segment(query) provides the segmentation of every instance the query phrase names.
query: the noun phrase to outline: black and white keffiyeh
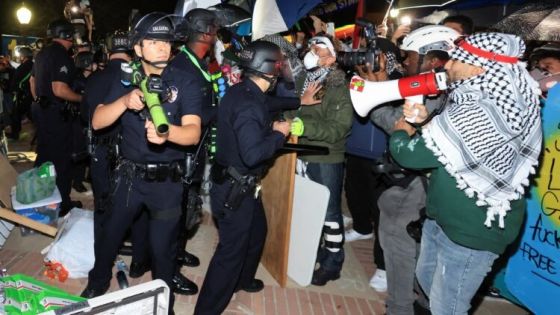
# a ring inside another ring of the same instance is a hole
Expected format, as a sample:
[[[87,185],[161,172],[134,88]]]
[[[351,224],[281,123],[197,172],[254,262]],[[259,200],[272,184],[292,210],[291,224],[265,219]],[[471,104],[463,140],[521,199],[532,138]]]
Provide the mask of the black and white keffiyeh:
[[[391,51],[387,51],[389,52],[385,52],[386,60],[386,66],[385,64],[387,74],[392,76],[393,72],[398,72],[398,75],[402,76],[404,74],[404,70],[398,61],[396,55]]]
[[[306,77],[301,91],[301,95],[303,95],[310,84],[314,82],[321,84],[324,82],[328,75],[328,74],[334,69],[329,67],[327,68],[323,67],[319,67],[319,68],[313,71],[307,71]]]
[[[477,206],[488,206],[486,224],[489,228],[497,215],[499,219],[499,226],[504,229],[504,218],[510,207],[510,201],[520,199],[524,193],[524,187],[529,185],[528,176],[535,173],[535,169],[541,149],[542,137],[539,102],[538,98],[540,91],[537,84],[528,74],[525,64],[519,61],[511,63],[493,60],[495,57],[485,58],[475,50],[478,49],[508,58],[517,58],[522,56],[525,49],[523,41],[517,36],[498,33],[477,33],[465,39],[469,47],[464,48],[460,46],[450,53],[451,59],[481,67],[485,70],[482,74],[452,83],[450,87],[449,102],[442,114],[434,118],[423,134],[428,146],[445,166],[447,171],[457,180],[458,187],[464,191],[470,198],[477,198]]]

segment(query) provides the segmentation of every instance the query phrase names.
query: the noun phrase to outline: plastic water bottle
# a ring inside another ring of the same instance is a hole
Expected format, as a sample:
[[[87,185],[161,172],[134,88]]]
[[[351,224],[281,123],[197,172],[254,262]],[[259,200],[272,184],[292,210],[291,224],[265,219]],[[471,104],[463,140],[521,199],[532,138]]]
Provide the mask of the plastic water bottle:
[[[118,270],[116,274],[117,281],[121,290],[129,287],[128,280],[126,274],[128,268],[125,262],[121,259],[120,259],[116,261],[117,270]]]

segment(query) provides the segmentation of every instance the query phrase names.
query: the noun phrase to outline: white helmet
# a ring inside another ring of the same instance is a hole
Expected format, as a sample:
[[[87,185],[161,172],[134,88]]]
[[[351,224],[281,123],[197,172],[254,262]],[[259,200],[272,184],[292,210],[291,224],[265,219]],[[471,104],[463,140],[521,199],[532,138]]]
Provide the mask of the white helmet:
[[[428,25],[415,30],[408,34],[404,39],[400,49],[407,51],[414,51],[424,56],[428,52],[434,50],[440,50],[448,52],[455,48],[454,42],[460,35],[458,32],[446,26],[440,25]]]

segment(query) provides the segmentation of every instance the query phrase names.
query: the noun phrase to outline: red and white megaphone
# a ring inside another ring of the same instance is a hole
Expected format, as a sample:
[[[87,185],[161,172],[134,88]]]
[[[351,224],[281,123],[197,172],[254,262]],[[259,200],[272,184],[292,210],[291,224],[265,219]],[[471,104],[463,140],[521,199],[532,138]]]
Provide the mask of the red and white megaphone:
[[[392,101],[403,99],[409,99],[417,103],[423,103],[423,96],[428,95],[435,95],[447,89],[447,77],[445,72],[430,72],[426,73],[394,80],[379,82],[374,82],[365,80],[358,76],[354,76],[351,81],[349,86],[352,104],[359,116],[364,117],[374,108],[379,105]]]

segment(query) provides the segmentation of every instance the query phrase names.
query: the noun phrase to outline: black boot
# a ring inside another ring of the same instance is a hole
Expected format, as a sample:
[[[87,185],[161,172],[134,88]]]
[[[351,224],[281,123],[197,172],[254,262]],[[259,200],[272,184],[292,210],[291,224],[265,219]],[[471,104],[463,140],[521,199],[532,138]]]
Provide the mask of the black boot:
[[[199,258],[185,250],[183,253],[179,254],[177,258],[178,262],[186,266],[191,267],[196,267],[200,265],[200,261]]]
[[[314,285],[319,286],[324,286],[327,282],[332,280],[336,280],[340,278],[340,272],[330,271],[328,271],[322,268],[320,268],[314,271],[311,283]]]
[[[81,294],[80,296],[88,299],[103,295],[104,294],[106,293],[109,288],[110,284],[107,284],[107,285],[100,288],[90,287],[89,284],[88,285]]]
[[[59,213],[59,217],[62,217],[66,215],[69,211],[75,207],[78,208],[82,208],[83,206],[81,202],[82,201],[71,201],[66,203],[64,202],[61,203],[61,208]]]
[[[138,262],[131,262],[130,268],[129,271],[129,277],[134,278],[138,278],[144,275],[144,273],[145,273],[151,269],[149,265],[144,263]]]
[[[193,282],[184,276],[179,272],[176,272],[172,280],[172,288],[171,288],[174,293],[185,295],[193,295],[197,293],[198,293],[198,286]]]
[[[258,279],[253,279],[250,283],[250,284],[245,286],[236,288],[235,292],[242,290],[251,293],[255,293],[260,291],[264,289],[264,284],[262,280]]]

